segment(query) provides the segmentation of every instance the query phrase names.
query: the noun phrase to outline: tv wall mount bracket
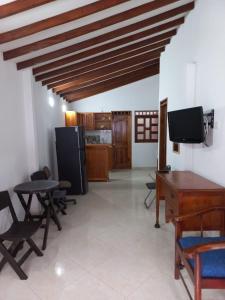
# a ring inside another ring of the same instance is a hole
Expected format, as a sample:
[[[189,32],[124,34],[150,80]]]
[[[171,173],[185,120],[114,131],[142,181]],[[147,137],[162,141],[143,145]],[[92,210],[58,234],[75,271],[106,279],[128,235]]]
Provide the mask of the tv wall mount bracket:
[[[214,127],[214,109],[211,110],[206,112],[204,112],[203,116],[204,114],[204,125],[208,127],[209,128],[213,129]]]
[[[214,127],[214,109],[211,110],[206,112],[205,111],[203,115],[204,117],[204,126],[205,136],[204,145],[208,147],[212,145],[213,143],[213,135],[212,130]]]

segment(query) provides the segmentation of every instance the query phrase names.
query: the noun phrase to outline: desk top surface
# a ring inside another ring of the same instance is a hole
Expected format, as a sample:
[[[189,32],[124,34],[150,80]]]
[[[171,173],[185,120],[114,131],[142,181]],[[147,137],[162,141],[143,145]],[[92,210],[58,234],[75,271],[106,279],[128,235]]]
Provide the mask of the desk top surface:
[[[224,187],[213,182],[201,176],[190,171],[174,171],[167,173],[163,173],[157,172],[157,175],[174,188],[181,191],[202,190],[211,191],[215,191],[215,190],[219,191],[223,190],[225,193],[225,189]]]
[[[57,182],[59,181],[49,180],[34,180],[36,181],[31,181],[20,184],[16,186],[15,185],[14,192],[19,193],[27,194],[34,193],[48,192],[52,190],[57,188],[59,183]]]

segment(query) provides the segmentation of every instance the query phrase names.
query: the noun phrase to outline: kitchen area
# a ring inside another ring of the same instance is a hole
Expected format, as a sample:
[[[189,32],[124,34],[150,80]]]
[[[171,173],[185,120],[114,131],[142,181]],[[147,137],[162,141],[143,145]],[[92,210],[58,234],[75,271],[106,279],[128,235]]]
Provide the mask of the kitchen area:
[[[123,168],[121,162],[125,160],[129,160],[128,168],[131,161],[131,151],[127,151],[130,147],[123,147],[124,139],[124,132],[125,134],[125,143],[127,139],[129,145],[131,142],[131,130],[125,130],[128,126],[131,127],[126,118],[126,112],[103,112],[95,113],[91,112],[85,113],[81,113],[73,111],[67,111],[65,114],[65,123],[66,127],[77,126],[84,126],[85,130],[85,141],[86,163],[88,181],[109,181],[109,172],[113,169]],[[123,139],[120,138],[120,132],[123,133]],[[118,114],[120,119],[119,123],[117,122]],[[126,120],[124,121],[124,116]],[[124,148],[126,153],[124,153]]]

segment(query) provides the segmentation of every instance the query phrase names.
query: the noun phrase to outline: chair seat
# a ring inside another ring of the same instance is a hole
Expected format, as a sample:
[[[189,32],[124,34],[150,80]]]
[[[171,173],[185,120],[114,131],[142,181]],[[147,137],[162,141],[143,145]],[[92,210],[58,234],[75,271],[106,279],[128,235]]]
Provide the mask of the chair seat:
[[[207,278],[225,278],[225,250],[223,249],[221,250],[216,250],[210,251],[200,254],[202,265],[202,277]],[[191,247],[208,243],[216,242],[225,241],[225,237],[184,237],[179,240],[179,243],[182,249],[186,249]],[[193,270],[195,267],[195,262],[192,258],[188,260]]]
[[[37,231],[41,224],[41,221],[31,222],[17,222],[13,223],[9,229],[4,233],[0,235],[0,238],[4,240],[12,241],[24,239],[28,239],[29,238]]]
[[[71,188],[71,183],[68,181],[59,181],[59,189],[67,189]]]
[[[156,183],[154,182],[149,182],[151,183],[146,183],[146,185],[149,190],[153,190],[156,189]]]

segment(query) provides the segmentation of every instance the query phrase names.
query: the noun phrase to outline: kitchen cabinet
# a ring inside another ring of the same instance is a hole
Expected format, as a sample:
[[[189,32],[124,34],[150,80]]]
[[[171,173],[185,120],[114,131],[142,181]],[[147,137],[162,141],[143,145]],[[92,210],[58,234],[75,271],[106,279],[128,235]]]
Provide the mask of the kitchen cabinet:
[[[76,126],[76,115],[75,111],[67,111],[65,114],[65,126],[67,127]]]
[[[110,169],[109,162],[110,164],[109,157],[109,149],[112,145],[104,144],[86,144],[86,161],[87,171],[88,181],[108,181],[109,179],[109,167]]]
[[[75,112],[76,111],[67,111],[65,114],[65,126],[68,127],[74,126],[83,125],[83,114]]]
[[[94,130],[95,128],[95,124],[94,113],[76,113],[76,125],[83,126],[84,126],[86,130]]]
[[[76,114],[75,119],[77,121],[74,121],[72,126],[78,125],[82,125],[84,126],[86,130],[111,130],[112,128],[112,114],[110,113],[95,113],[89,112],[91,113],[74,113]]]
[[[111,113],[97,113],[93,114],[95,115],[95,129],[98,130],[111,130],[112,128],[112,117]]]

